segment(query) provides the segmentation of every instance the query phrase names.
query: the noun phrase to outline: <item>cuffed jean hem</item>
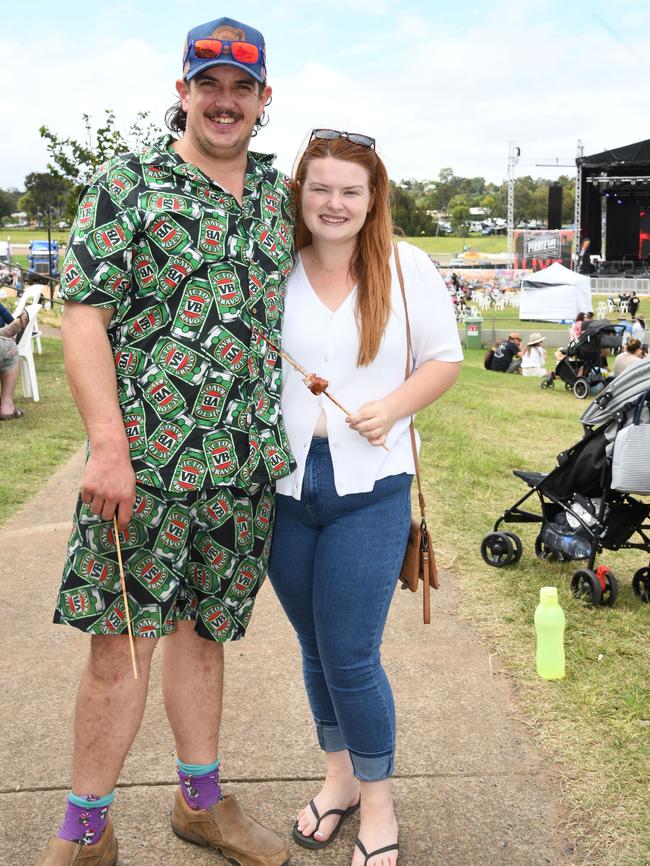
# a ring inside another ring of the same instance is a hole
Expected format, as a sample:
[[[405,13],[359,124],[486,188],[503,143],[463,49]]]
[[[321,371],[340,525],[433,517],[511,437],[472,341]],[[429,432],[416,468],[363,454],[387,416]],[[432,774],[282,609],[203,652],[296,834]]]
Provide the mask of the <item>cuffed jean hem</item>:
[[[345,741],[337,723],[329,723],[316,721],[316,727],[319,744],[321,749],[326,752],[336,752],[344,750],[347,748]]]
[[[369,782],[380,781],[388,778],[394,774],[394,751],[384,755],[369,756],[357,754],[349,750],[350,757],[353,767],[355,777],[361,781]]]

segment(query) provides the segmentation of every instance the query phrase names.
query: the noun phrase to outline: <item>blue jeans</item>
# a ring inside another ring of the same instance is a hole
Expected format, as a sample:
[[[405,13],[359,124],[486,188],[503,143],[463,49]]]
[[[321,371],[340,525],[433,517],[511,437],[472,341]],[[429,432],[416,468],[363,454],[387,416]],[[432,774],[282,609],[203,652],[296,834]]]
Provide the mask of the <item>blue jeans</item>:
[[[314,438],[308,455],[300,502],[284,494],[277,497],[276,520],[269,566],[269,578],[298,636],[302,652],[304,678],[321,748],[328,753],[348,749],[356,777],[367,782],[385,779],[393,773],[396,729],[393,695],[380,658],[380,647],[387,614],[404,556],[410,525],[410,490],[412,476],[403,473],[378,480],[372,492],[337,496],[327,439]]]

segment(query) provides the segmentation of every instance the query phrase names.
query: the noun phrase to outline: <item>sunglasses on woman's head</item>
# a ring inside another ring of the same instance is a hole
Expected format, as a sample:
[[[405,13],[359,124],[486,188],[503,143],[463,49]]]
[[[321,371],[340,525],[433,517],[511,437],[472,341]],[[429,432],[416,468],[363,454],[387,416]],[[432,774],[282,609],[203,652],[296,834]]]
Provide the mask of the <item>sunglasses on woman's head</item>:
[[[345,139],[354,144],[371,149],[375,149],[375,139],[366,135],[330,129],[313,129],[310,138],[310,142],[315,139],[334,140],[341,138]]]

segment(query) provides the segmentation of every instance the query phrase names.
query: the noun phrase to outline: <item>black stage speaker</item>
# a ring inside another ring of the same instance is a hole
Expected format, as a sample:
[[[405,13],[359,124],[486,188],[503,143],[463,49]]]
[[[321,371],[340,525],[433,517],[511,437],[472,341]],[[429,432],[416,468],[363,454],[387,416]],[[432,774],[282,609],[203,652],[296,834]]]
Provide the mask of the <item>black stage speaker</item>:
[[[563,189],[561,185],[549,185],[548,190],[548,208],[547,215],[548,229],[561,229],[562,221],[562,203]]]

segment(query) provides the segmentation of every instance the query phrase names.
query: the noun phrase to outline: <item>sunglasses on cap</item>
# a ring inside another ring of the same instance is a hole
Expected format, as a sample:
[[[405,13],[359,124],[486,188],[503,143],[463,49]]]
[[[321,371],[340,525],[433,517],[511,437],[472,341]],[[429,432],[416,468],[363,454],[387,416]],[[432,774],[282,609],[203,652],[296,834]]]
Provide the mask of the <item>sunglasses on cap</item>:
[[[354,144],[371,149],[375,149],[375,139],[366,135],[330,129],[313,129],[310,138],[310,142],[315,139],[334,140],[341,138],[345,139]]]
[[[228,41],[212,38],[204,38],[191,41],[187,50],[185,62],[189,57],[191,51],[197,60],[215,59],[223,55],[230,55],[235,61],[245,64],[257,64],[260,59],[260,51],[257,45],[242,41]]]

